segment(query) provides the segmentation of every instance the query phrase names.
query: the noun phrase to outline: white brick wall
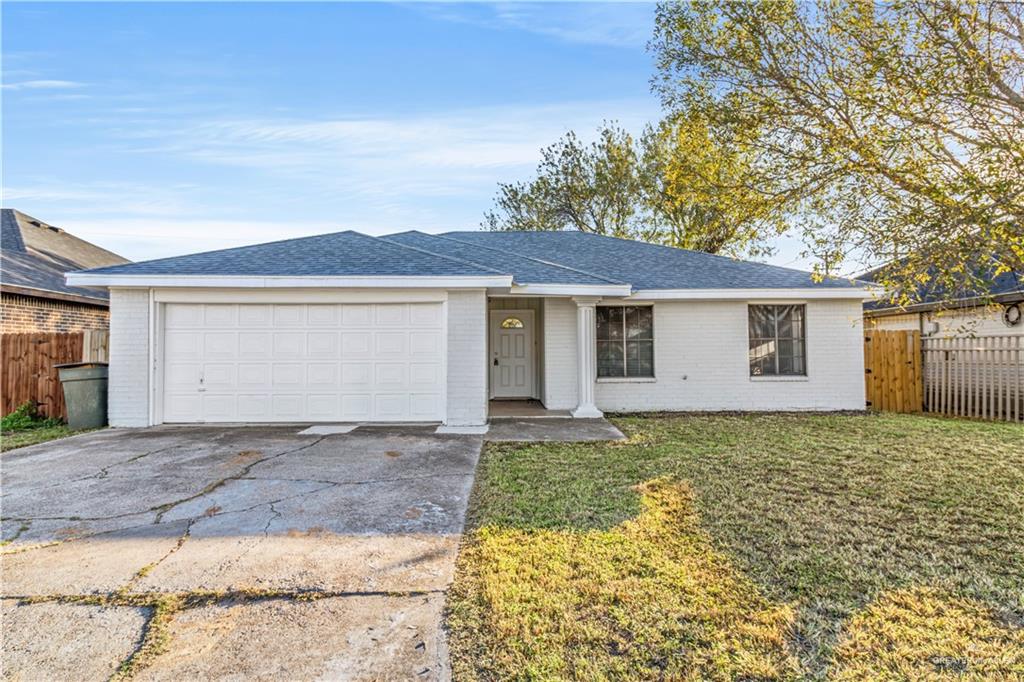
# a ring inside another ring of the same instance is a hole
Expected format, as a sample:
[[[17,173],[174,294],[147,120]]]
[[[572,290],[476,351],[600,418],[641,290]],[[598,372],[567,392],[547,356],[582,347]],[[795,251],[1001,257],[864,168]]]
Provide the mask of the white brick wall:
[[[487,384],[487,299],[484,291],[449,291],[447,306],[447,418],[445,423],[450,426],[483,425],[487,420],[488,407]]]
[[[577,377],[577,305],[572,299],[549,298],[544,301],[543,318],[544,352],[543,356],[544,388],[543,403],[549,409],[572,409],[576,407],[578,390]]]
[[[130,427],[148,426],[149,421],[149,373],[148,369],[149,353],[149,291],[144,289],[112,289],[110,293],[109,383],[108,404],[109,422],[111,426]]]
[[[659,302],[654,305],[656,381],[640,383],[598,382],[595,390],[597,407],[605,411],[795,410],[864,409],[864,393],[861,309],[860,301],[823,301],[807,303],[807,330],[808,376],[797,379],[751,379],[748,367],[747,303],[743,302]],[[545,306],[546,388],[545,404],[551,409],[572,409],[576,401],[575,305],[572,301],[548,299]]]
[[[868,328],[887,330],[916,330],[923,329],[925,335],[940,338],[997,335],[1024,335],[1024,324],[1011,327],[1004,324],[1002,318],[1003,308],[999,306],[975,306],[962,309],[953,309],[942,311],[927,311],[920,313],[908,313],[870,318],[867,321]]]

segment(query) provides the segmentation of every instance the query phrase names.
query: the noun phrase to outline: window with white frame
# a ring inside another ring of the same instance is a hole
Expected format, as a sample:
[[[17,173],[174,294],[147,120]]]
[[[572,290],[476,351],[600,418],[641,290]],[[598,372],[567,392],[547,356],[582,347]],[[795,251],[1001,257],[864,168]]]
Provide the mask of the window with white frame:
[[[749,331],[749,363],[751,376],[806,376],[805,335],[805,305],[750,305],[748,309]]]
[[[622,377],[654,377],[653,332],[653,306],[598,306],[596,312],[597,374],[599,378]]]

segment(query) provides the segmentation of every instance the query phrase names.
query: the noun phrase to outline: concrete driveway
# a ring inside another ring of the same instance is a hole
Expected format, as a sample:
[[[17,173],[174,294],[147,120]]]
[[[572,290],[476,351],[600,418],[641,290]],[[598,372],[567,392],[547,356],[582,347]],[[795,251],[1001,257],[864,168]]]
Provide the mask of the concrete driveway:
[[[229,678],[322,679],[436,679],[449,677],[441,620],[445,590],[450,581],[482,438],[435,434],[427,427],[362,427],[348,434],[300,435],[301,426],[266,427],[162,427],[139,430],[109,430],[5,453],[2,457],[3,674],[6,679],[105,679],[114,674],[142,679]]]

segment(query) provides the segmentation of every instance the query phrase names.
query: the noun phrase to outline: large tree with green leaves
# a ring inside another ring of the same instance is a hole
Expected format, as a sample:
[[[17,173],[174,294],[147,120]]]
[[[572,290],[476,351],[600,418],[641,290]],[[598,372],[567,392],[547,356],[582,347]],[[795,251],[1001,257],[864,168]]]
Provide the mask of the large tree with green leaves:
[[[896,299],[905,301],[917,284],[925,280],[955,294],[984,286],[985,279],[1005,269],[1024,271],[1024,4],[949,0],[875,2],[768,0],[745,2],[705,0],[691,3],[666,3],[658,6],[654,47],[660,72],[656,85],[672,120],[701,123],[713,139],[728,139],[749,159],[739,173],[705,173],[691,163],[686,169],[698,190],[709,194],[747,192],[803,229],[811,252],[820,256],[823,270],[834,271],[855,255],[861,260],[893,263],[885,278]]]
[[[485,215],[484,226],[493,229],[530,230],[572,229],[718,253],[758,255],[768,252],[767,239],[783,229],[782,215],[759,195],[740,185],[729,191],[706,192],[707,186],[696,181],[695,172],[722,179],[745,175],[750,157],[721,137],[712,138],[707,127],[688,122],[666,121],[646,129],[638,139],[613,123],[599,128],[596,141],[586,145],[573,131],[540,152],[542,159],[532,181],[500,184],[494,208]]]

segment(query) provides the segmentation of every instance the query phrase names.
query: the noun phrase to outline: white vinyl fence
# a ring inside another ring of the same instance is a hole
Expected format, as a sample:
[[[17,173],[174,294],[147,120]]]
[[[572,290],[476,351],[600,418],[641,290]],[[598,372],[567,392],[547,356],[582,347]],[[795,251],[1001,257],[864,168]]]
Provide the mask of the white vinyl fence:
[[[924,401],[926,411],[948,415],[1017,422],[1024,420],[1024,336],[980,336],[973,338],[922,338]]]

